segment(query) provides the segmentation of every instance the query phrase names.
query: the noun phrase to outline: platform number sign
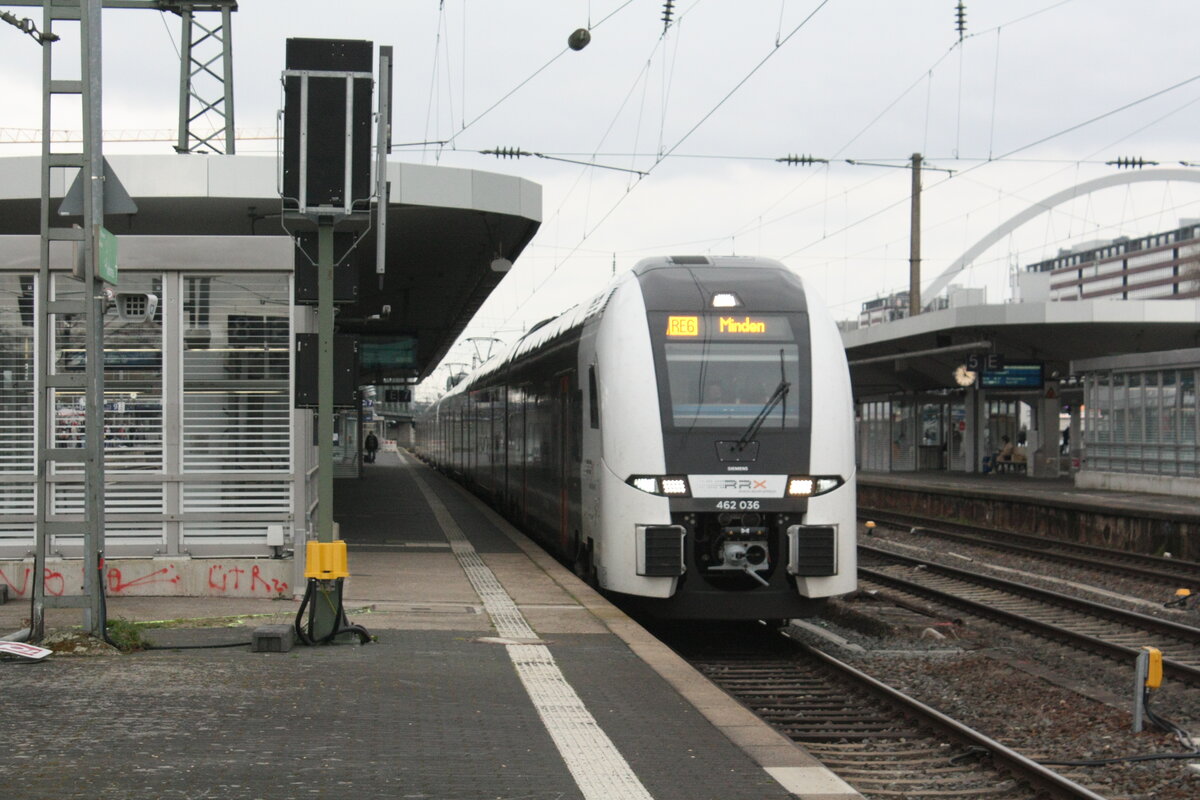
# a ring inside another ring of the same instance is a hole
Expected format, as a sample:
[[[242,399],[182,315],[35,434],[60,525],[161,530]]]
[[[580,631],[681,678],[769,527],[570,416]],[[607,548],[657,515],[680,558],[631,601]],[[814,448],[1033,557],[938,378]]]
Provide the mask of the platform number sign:
[[[1004,369],[1004,355],[995,353],[970,353],[966,359],[966,366],[968,370],[978,373],[980,372],[999,371]]]

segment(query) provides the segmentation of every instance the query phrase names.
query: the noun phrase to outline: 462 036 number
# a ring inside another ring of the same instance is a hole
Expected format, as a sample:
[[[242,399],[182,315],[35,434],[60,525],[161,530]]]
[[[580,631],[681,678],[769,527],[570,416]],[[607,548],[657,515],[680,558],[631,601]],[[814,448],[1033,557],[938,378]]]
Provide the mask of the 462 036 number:
[[[720,511],[751,510],[758,510],[760,507],[760,501],[756,500],[722,500],[716,502],[716,509]]]

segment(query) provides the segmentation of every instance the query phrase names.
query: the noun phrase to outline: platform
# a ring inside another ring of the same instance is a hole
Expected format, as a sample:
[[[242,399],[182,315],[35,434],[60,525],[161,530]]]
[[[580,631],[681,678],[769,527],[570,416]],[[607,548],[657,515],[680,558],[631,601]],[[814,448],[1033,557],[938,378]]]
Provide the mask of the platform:
[[[360,480],[338,482],[336,516],[351,552],[345,604],[350,619],[379,638],[373,644],[298,647],[286,653],[251,653],[248,645],[216,649],[160,649],[123,656],[49,658],[43,664],[0,662],[0,772],[14,798],[206,797],[455,798],[620,798],[755,800],[795,797],[828,800],[859,797],[853,790],[683,662],[607,601],[456,485],[403,454],[383,453]],[[290,621],[298,606],[291,600],[130,597],[111,600],[109,617],[187,620],[184,627],[147,631],[160,647],[248,642],[254,626]],[[0,629],[15,630],[29,610],[25,602],[0,606]]]
[[[939,517],[1002,530],[1016,531],[1158,555],[1170,553],[1179,558],[1200,561],[1200,499],[1185,497],[1076,487],[1070,478],[1042,479],[1013,474],[973,474],[938,471],[909,472],[860,472],[857,477],[859,507]]]

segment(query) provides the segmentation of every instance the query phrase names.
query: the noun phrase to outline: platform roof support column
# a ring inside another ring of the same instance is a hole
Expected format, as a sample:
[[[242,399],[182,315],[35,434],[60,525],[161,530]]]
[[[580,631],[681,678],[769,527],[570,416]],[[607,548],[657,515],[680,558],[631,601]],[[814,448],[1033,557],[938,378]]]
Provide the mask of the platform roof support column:
[[[966,390],[965,405],[966,429],[964,439],[965,472],[970,473],[979,472],[983,453],[982,433],[985,429],[984,408],[984,398],[982,392],[974,388],[970,388]]]
[[[1057,381],[1046,381],[1044,394],[1040,400],[1033,401],[1037,429],[1036,443],[1032,442],[1028,465],[1030,477],[1047,478],[1058,478],[1060,473],[1059,434],[1059,412],[1061,400]]]

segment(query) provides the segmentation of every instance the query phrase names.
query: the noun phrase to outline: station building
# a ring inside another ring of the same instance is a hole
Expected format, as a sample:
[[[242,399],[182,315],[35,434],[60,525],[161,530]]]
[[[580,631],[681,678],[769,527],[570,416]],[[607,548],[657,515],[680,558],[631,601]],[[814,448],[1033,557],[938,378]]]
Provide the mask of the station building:
[[[118,293],[154,295],[159,302],[150,319],[133,322],[114,308],[105,318],[106,557],[156,560],[153,569],[138,568],[155,587],[145,593],[203,593],[217,582],[231,588],[223,558],[254,558],[255,593],[300,583],[304,566],[291,557],[310,535],[317,508],[317,464],[314,411],[295,407],[299,382],[296,335],[315,331],[316,239],[294,241],[282,225],[275,158],[235,156],[111,156],[108,161],[137,206],[137,214],[107,216],[105,225],[118,239],[119,257]],[[512,266],[541,223],[541,187],[522,179],[482,171],[390,163],[386,263],[377,270],[374,231],[336,233],[337,330],[357,339],[357,357],[350,380],[358,387],[411,385],[430,373],[504,274],[495,265]],[[83,392],[54,389],[54,420],[38,420],[34,337],[39,266],[40,158],[0,158],[0,573],[20,593],[19,565],[34,549],[36,475],[35,424],[51,425],[56,448],[82,444]],[[53,372],[81,371],[84,330],[70,315],[53,315]],[[346,407],[338,415],[335,459],[339,475],[357,475],[362,421],[357,407]],[[53,513],[67,520],[83,510],[82,472],[61,466],[43,482],[53,498]],[[72,254],[52,250],[51,279],[55,299],[78,297],[84,285],[71,277]],[[83,550],[80,536],[53,538],[50,555],[77,558]],[[238,568],[240,592],[253,584],[249,568]],[[53,209],[68,187],[51,187]]]

